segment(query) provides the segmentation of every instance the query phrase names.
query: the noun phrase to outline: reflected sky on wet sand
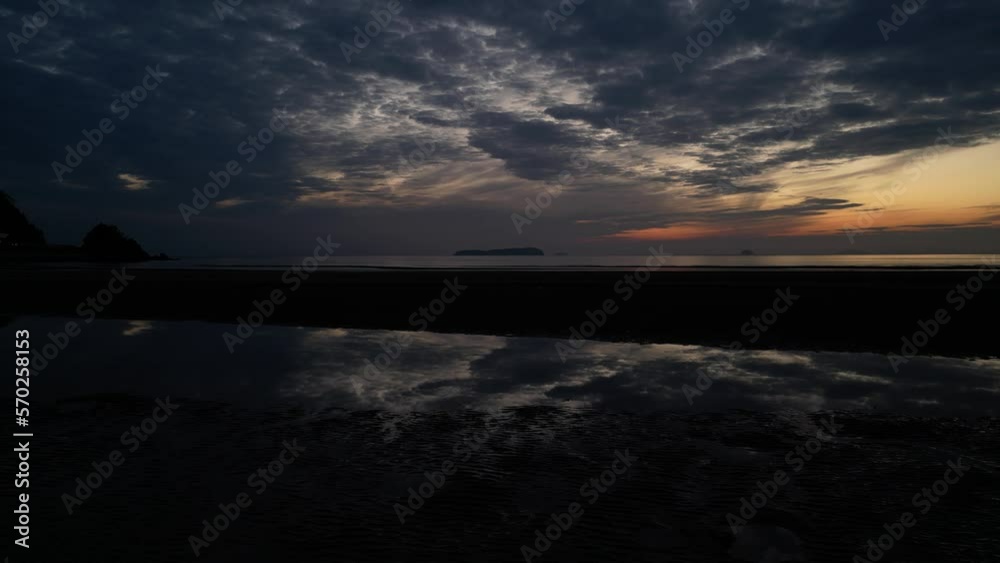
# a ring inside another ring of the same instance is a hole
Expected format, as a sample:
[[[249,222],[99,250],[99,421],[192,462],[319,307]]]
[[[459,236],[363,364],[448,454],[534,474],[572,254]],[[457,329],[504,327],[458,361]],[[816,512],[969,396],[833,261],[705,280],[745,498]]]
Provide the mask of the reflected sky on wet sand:
[[[97,320],[83,328],[48,365],[31,377],[32,429],[45,445],[31,456],[41,471],[30,482],[46,548],[118,561],[191,560],[188,537],[244,488],[249,473],[274,458],[286,440],[295,440],[307,450],[198,561],[273,561],[277,560],[326,561],[333,554],[347,561],[521,561],[520,547],[581,496],[580,485],[604,472],[620,450],[639,460],[594,506],[542,561],[775,561],[774,548],[796,561],[848,561],[884,522],[895,521],[915,492],[939,479],[947,462],[965,456],[973,469],[933,518],[892,552],[899,561],[980,561],[995,550],[998,444],[995,415],[1000,361],[915,358],[894,373],[885,355],[812,352],[731,352],[708,347],[587,342],[563,363],[552,339],[285,327],[262,327],[230,354],[221,336],[235,326],[206,323]],[[180,406],[74,515],[68,515],[61,496],[122,444],[120,436],[150,415],[159,397]],[[779,469],[795,474],[738,536],[726,518]],[[447,461],[459,468],[419,511],[401,522],[396,507]],[[32,349],[41,350],[67,319],[21,318],[13,326],[31,331]],[[798,471],[789,455],[817,439],[825,420],[841,428]],[[695,389],[699,369],[707,369],[715,381],[689,404],[683,386]],[[45,560],[71,560],[66,552]]]
[[[328,409],[421,412],[530,406],[547,406],[635,412],[816,411],[838,410],[914,416],[996,416],[1000,397],[1000,359],[913,358],[895,373],[885,354],[763,351],[732,352],[711,347],[589,342],[562,362],[551,339],[368,330],[262,327],[230,354],[221,336],[235,326],[203,323],[99,320],[89,325],[41,372],[39,399],[66,399],[105,394],[187,397],[248,406],[301,405],[311,413]],[[50,342],[46,334],[61,330],[67,319],[34,318],[17,320],[17,327],[31,330],[35,350]],[[682,389],[697,390],[698,369],[705,369],[714,382],[689,400]]]

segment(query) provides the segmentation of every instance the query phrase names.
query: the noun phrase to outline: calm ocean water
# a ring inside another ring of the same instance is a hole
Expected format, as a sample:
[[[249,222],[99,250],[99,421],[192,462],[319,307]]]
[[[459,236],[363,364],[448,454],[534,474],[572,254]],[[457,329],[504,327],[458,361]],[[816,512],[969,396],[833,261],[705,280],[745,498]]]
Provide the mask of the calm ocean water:
[[[629,269],[645,264],[647,255],[639,256],[336,256],[320,265],[325,268],[354,269],[525,269],[560,270]],[[946,268],[977,267],[988,258],[982,255],[953,255],[911,254],[907,255],[780,255],[726,256],[669,256],[664,267],[675,268]],[[144,264],[143,267],[162,268],[219,268],[282,269],[302,262],[303,255],[260,258],[184,258],[175,261]]]

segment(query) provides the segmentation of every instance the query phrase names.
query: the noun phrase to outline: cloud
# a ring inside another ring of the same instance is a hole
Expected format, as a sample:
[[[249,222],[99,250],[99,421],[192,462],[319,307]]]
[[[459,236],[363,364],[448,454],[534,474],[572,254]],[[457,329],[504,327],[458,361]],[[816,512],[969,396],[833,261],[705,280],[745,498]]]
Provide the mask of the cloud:
[[[134,174],[122,173],[116,177],[122,182],[125,189],[131,191],[136,191],[148,189],[150,185],[150,181]]]
[[[848,161],[893,155],[934,145],[938,128],[954,128],[960,148],[995,141],[1000,119],[1000,41],[990,26],[1000,18],[1000,5],[962,0],[927,5],[886,43],[875,22],[891,13],[891,2],[756,0],[681,74],[668,56],[685,48],[686,38],[731,1],[583,3],[555,33],[542,16],[552,2],[517,0],[409,4],[349,65],[339,50],[379,2],[281,4],[265,1],[240,4],[235,17],[219,21],[210,4],[128,7],[100,0],[54,18],[19,54],[0,60],[0,72],[14,87],[0,93],[7,131],[0,141],[0,181],[39,216],[73,206],[81,211],[65,226],[51,227],[67,238],[97,214],[116,213],[142,239],[174,240],[176,207],[233,159],[246,169],[230,186],[221,207],[253,200],[237,228],[260,224],[254,216],[316,206],[412,210],[398,219],[416,229],[429,208],[496,213],[500,220],[468,234],[478,240],[492,238],[512,210],[581,158],[590,163],[548,219],[574,233],[575,240],[670,224],[681,204],[702,216],[742,222],[751,218],[803,219],[857,206],[847,194],[786,193],[773,176],[784,169],[822,171]],[[55,183],[50,164],[110,113],[110,103],[140,82],[146,66],[160,64],[170,77],[104,140],[64,184]],[[291,126],[251,162],[244,162],[236,147],[269,123],[273,108],[285,108]],[[435,148],[417,167],[403,164],[419,146]],[[619,116],[634,125],[626,132],[609,125]],[[802,203],[780,204],[772,197],[779,192]],[[747,197],[733,199],[727,184]],[[12,29],[18,13],[5,17]],[[209,210],[200,219],[216,221]]]

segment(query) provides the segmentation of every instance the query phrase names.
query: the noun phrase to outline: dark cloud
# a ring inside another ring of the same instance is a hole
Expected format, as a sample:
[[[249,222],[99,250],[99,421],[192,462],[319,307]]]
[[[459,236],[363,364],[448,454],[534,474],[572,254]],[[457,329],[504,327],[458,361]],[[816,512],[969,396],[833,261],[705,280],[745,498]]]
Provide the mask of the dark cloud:
[[[685,199],[714,203],[736,191],[745,195],[772,194],[781,187],[762,176],[784,165],[818,170],[832,162],[934,147],[941,129],[954,131],[954,146],[972,146],[994,139],[1000,120],[1000,40],[993,28],[1000,19],[1000,5],[969,0],[926,4],[885,41],[876,23],[892,13],[890,0],[751,0],[745,11],[729,0],[639,2],[586,2],[553,31],[543,15],[558,2],[521,0],[478,2],[431,0],[402,3],[403,11],[348,64],[340,48],[385,5],[380,2],[309,3],[244,2],[221,22],[210,3],[170,2],[139,6],[104,0],[66,8],[24,45],[0,58],[0,71],[9,87],[0,91],[6,132],[0,139],[0,187],[11,192],[59,242],[72,242],[95,220],[122,222],[137,238],[162,242],[165,250],[190,253],[214,246],[191,242],[203,236],[219,242],[228,229],[281,228],[282,223],[263,219],[305,203],[323,203],[333,216],[397,203],[415,210],[398,217],[412,232],[429,224],[418,209],[437,206],[468,214],[495,213],[496,226],[467,225],[476,240],[492,239],[533,182],[552,182],[580,154],[591,164],[572,187],[589,213],[567,204],[552,221],[581,238],[597,234],[575,225],[581,215],[600,215],[600,225],[637,228],[669,222],[671,211],[656,213],[666,189],[694,190]],[[267,124],[278,107],[291,122],[220,197],[246,200],[246,205],[205,211],[205,232],[175,235],[183,226],[177,207],[231,159],[241,159],[237,146]],[[114,120],[117,129],[60,184],[50,166],[105,117]],[[670,55],[727,7],[737,19],[680,73]],[[810,216],[859,206],[850,200],[825,195],[775,209],[736,209],[720,216]],[[123,121],[113,117],[111,103],[140,82],[148,64],[161,67],[168,78]],[[419,146],[435,147],[418,166],[400,169],[403,159]],[[502,167],[505,187],[482,180],[484,161]],[[19,32],[22,10],[0,7],[4,28]],[[122,173],[149,181],[149,190],[129,191],[122,188]],[[384,187],[402,174],[408,188],[394,192]]]

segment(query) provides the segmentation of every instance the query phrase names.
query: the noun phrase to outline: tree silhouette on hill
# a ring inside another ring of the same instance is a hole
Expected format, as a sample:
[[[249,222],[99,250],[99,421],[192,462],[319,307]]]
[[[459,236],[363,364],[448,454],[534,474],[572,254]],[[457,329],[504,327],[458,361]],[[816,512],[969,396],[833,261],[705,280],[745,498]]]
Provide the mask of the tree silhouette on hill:
[[[21,210],[17,208],[12,197],[5,192],[0,191],[0,235],[6,235],[0,237],[0,247],[41,246],[45,246],[46,242],[42,231],[28,220]]]
[[[94,258],[105,260],[134,261],[148,260],[150,257],[136,240],[128,237],[116,226],[101,223],[90,230],[84,237],[82,248],[85,253]]]

